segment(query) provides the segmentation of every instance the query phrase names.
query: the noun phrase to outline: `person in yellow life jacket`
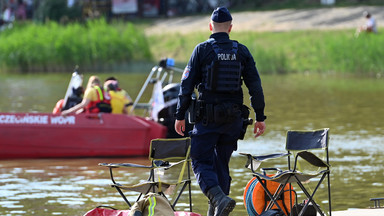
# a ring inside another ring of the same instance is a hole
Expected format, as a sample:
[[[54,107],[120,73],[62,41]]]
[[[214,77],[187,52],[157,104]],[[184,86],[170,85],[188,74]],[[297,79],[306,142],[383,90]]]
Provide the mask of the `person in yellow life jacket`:
[[[117,79],[114,77],[110,77],[105,80],[104,87],[104,89],[108,90],[109,95],[110,93],[111,99],[111,103],[112,113],[115,114],[130,114],[130,109],[129,109],[133,104],[132,100],[128,93],[123,89],[120,88]]]
[[[86,88],[82,102],[71,108],[62,112],[61,114],[65,116],[69,114],[75,113],[79,113],[83,112],[88,113],[97,113],[102,112],[107,113],[111,113],[111,106],[110,101],[111,99],[109,94],[108,91],[104,91],[101,85],[101,82],[99,77],[95,76],[91,76],[88,81],[87,88]]]

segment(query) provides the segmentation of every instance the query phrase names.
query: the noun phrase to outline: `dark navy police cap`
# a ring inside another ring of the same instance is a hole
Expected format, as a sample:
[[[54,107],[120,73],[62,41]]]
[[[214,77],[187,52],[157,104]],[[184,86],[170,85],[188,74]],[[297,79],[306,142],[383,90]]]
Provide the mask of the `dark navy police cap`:
[[[232,20],[232,17],[229,11],[226,7],[219,7],[213,11],[211,18],[212,21],[219,23],[227,22]]]

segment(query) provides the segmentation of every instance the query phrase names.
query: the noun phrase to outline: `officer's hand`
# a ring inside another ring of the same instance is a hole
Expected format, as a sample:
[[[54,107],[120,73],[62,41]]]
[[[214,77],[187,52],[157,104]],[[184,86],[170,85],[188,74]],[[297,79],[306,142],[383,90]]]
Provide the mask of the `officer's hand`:
[[[185,126],[185,120],[176,120],[175,123],[175,130],[179,135],[184,136]]]
[[[256,121],[254,126],[254,130],[255,138],[263,134],[266,128],[266,126],[265,122],[258,122]]]

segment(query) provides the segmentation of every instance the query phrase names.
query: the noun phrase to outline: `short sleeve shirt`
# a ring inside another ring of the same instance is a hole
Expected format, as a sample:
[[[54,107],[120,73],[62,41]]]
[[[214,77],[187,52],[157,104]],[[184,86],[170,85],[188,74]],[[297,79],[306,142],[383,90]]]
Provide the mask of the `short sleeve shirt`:
[[[84,94],[84,98],[85,98],[91,101],[97,101],[98,99],[97,90],[94,88],[90,88],[86,89],[86,90]]]

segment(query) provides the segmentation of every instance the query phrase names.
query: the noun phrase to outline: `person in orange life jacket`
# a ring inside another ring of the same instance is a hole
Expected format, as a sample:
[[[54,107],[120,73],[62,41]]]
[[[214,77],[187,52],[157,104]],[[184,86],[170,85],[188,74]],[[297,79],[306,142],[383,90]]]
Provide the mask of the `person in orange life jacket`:
[[[129,107],[133,105],[133,104],[132,100],[128,94],[125,90],[120,88],[117,79],[114,77],[110,77],[105,80],[104,85],[104,89],[106,89],[107,90],[111,97],[111,103],[112,113],[115,114],[129,114],[130,112]]]
[[[74,113],[80,113],[85,111],[87,113],[96,113],[103,112],[110,113],[111,111],[110,101],[110,97],[107,91],[104,91],[102,87],[101,86],[101,82],[99,77],[95,76],[91,76],[88,81],[88,82],[84,95],[82,102],[71,108],[60,113],[64,116]]]
[[[242,82],[244,82],[248,90],[252,107],[256,115],[256,121],[254,127],[255,138],[263,134],[266,129],[264,111],[265,103],[261,80],[253,58],[247,47],[236,41],[230,40],[229,35],[232,28],[232,16],[226,7],[219,7],[213,11],[209,28],[212,33],[210,39],[197,45],[194,49],[182,76],[176,114],[175,131],[183,136],[185,132],[185,114],[190,105],[192,92],[197,88],[199,93],[194,129],[190,133],[191,139],[191,149],[192,167],[199,185],[203,193],[209,199],[208,216],[227,216],[236,207],[236,202],[229,197],[231,179],[229,169],[229,162],[233,151],[237,150],[237,141],[241,136],[243,122],[242,113],[243,101]]]

